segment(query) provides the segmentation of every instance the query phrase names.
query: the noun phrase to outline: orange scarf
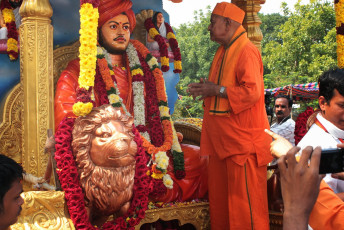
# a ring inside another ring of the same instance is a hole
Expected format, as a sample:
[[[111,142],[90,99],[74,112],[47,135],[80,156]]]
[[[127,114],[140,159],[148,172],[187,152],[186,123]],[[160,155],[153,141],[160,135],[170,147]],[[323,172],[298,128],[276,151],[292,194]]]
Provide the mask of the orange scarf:
[[[329,133],[327,129],[322,125],[324,124],[321,124],[319,120],[316,118],[315,117],[315,122],[313,122],[317,125],[327,133]],[[338,138],[341,143],[344,143],[344,140],[340,138]]]
[[[249,40],[247,37],[245,29],[241,25],[235,33],[228,46],[220,46],[217,51],[213,60],[212,65],[210,69],[209,76],[209,81],[213,82],[216,84],[227,87],[235,86],[236,82],[236,74],[235,74],[237,62],[240,56],[241,51],[245,46]],[[222,98],[218,96],[213,96],[215,97],[211,97],[210,106],[210,114],[213,115],[225,116],[229,116],[230,110],[229,100],[226,98]]]

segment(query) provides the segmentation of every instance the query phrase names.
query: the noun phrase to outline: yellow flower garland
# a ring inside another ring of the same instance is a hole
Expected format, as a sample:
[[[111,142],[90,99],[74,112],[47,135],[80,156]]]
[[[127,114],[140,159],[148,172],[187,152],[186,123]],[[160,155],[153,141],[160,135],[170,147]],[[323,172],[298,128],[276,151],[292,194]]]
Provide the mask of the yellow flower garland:
[[[18,58],[14,56],[9,52],[13,51],[17,53],[18,53],[18,43],[16,39],[12,38],[8,38],[7,43],[7,51],[9,55],[10,60],[12,60],[12,61],[17,59]],[[3,8],[5,9],[2,9],[2,13],[4,20],[5,23],[7,24],[11,23],[15,23],[15,16],[12,9],[7,8]]]
[[[344,67],[344,35],[342,34],[338,34],[338,32],[336,36],[337,44],[337,59],[339,69]],[[344,26],[344,0],[340,0],[336,3],[335,4],[336,22],[336,27],[338,28],[342,26]]]
[[[15,21],[15,17],[13,11],[13,10],[6,8],[2,10],[2,12],[5,23],[9,23]]]
[[[98,8],[94,8],[92,4],[88,3],[84,3],[80,9],[80,46],[79,50],[80,66],[80,75],[78,79],[79,87],[87,90],[94,85],[95,75],[96,74],[97,36],[98,19],[99,17]],[[80,116],[85,116],[92,110],[93,106],[90,102],[86,103],[78,102],[73,105],[73,111],[75,115]]]

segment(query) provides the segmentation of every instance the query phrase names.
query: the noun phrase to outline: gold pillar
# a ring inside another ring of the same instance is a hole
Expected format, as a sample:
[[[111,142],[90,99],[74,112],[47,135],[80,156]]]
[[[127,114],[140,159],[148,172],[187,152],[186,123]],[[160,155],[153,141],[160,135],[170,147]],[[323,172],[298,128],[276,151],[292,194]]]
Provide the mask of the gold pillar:
[[[253,43],[261,52],[261,41],[263,37],[263,35],[260,28],[260,24],[262,23],[258,16],[258,13],[261,8],[260,4],[264,4],[266,0],[232,0],[232,2],[245,11],[246,15],[244,20],[243,25],[246,30],[248,34],[248,37]]]
[[[48,158],[48,154],[44,154],[44,147],[47,134],[47,129],[54,127],[54,115],[53,103],[54,99],[53,82],[53,30],[50,18],[53,12],[52,8],[48,0],[24,0],[19,12],[22,18],[22,23],[20,27],[20,69],[21,77],[20,81],[22,85],[24,93],[24,112],[22,158],[22,163],[25,170],[29,173],[38,176],[43,176],[45,171]]]

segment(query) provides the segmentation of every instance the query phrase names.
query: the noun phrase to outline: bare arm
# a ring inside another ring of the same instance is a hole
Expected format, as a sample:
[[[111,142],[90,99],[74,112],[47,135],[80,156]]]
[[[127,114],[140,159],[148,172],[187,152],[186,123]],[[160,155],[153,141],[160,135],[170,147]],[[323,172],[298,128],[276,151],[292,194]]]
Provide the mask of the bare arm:
[[[321,150],[319,146],[312,151],[312,147],[307,146],[303,151],[299,162],[296,161],[295,154],[301,149],[298,147],[294,147],[278,160],[278,166],[280,170],[282,195],[284,203],[285,211],[283,215],[283,230],[306,230],[308,225],[309,216],[317,199],[319,192],[320,183],[324,175],[319,175],[319,169]],[[308,167],[308,162],[312,154],[310,165]]]
[[[148,32],[147,35],[147,41],[150,42],[154,42],[155,41],[149,34]]]

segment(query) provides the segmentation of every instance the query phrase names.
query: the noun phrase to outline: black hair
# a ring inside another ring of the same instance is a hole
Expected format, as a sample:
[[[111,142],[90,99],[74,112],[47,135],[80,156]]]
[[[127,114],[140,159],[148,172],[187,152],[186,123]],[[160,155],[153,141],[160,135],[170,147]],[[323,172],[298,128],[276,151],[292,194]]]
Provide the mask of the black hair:
[[[152,18],[152,23],[153,21],[154,26],[157,30],[158,32],[159,30],[159,28],[157,26],[157,17],[159,13],[161,14],[163,13],[158,11],[156,12],[155,12]]]
[[[0,212],[4,211],[3,210],[3,199],[5,195],[11,187],[13,183],[14,182],[19,179],[22,179],[23,169],[21,165],[20,165],[12,159],[4,155],[0,154]]]
[[[329,103],[332,98],[334,93],[334,89],[336,89],[343,97],[344,95],[344,70],[339,68],[336,68],[325,72],[320,76],[318,80],[319,86],[319,97],[322,96],[324,97],[327,103]]]
[[[9,0],[9,2],[13,9],[14,9],[21,6],[22,2],[22,0],[21,0],[17,2],[13,1],[14,0]]]
[[[279,98],[283,98],[287,99],[288,103],[288,108],[291,108],[293,104],[293,100],[288,96],[283,94],[279,94],[275,99],[275,101]]]

